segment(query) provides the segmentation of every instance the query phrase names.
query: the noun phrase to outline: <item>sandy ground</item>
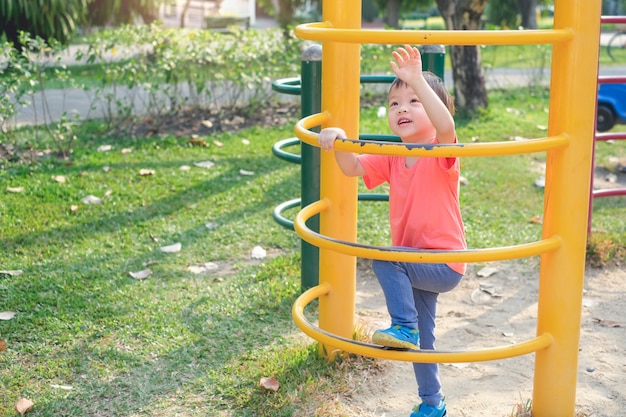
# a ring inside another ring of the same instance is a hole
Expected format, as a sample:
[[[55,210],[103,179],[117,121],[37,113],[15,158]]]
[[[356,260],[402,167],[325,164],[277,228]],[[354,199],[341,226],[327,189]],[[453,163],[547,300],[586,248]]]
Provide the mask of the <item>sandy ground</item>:
[[[456,289],[440,296],[437,317],[438,348],[445,350],[461,350],[500,346],[530,339],[535,335],[537,313],[538,273],[538,261],[527,260],[523,262],[499,262],[486,265],[469,265],[468,273]],[[590,269],[586,270],[579,355],[576,412],[589,417],[626,416],[626,322],[626,268],[614,267],[608,269]],[[532,398],[534,366],[534,354],[510,359],[478,363],[444,364],[439,368],[450,417],[465,416],[487,416],[502,417],[511,415],[514,406]],[[369,417],[408,417],[412,406],[419,402],[411,363],[380,360],[381,372],[363,381],[355,382],[355,395],[340,400],[353,415]],[[382,292],[366,261],[360,261],[357,282],[357,319],[370,329],[387,327],[389,322]]]

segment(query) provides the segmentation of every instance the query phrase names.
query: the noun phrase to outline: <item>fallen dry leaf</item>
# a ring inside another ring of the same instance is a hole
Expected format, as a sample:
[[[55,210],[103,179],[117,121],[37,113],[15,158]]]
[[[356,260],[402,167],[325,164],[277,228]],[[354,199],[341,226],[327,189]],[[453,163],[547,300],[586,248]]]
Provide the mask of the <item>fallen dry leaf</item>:
[[[223,143],[217,140],[215,140],[214,139],[213,144],[218,147],[222,147],[224,146]]]
[[[66,178],[65,177],[61,175],[57,175],[52,177],[53,180],[59,183],[64,183],[66,182]]]
[[[79,210],[80,207],[77,205],[71,205],[70,210],[71,212],[75,212],[75,211]]]
[[[139,174],[139,175],[143,176],[147,176],[154,175],[155,173],[155,171],[151,169],[140,169]]]
[[[4,275],[17,276],[21,275],[24,272],[21,270],[0,270],[0,275]]]
[[[7,189],[6,190],[11,193],[20,193],[24,192],[24,187],[7,187]]]
[[[9,320],[13,319],[16,314],[15,312],[11,311],[3,311],[5,312],[0,312],[0,320]]]
[[[189,139],[189,142],[190,144],[204,147],[208,147],[208,143],[207,142],[203,140],[197,139],[191,138],[193,139]]]
[[[213,127],[213,122],[209,120],[204,120],[200,123],[204,126],[210,129],[211,128]]]
[[[481,277],[488,277],[498,272],[498,269],[493,267],[488,267],[488,266],[483,268],[477,272],[477,275]]]
[[[112,146],[110,145],[102,145],[97,148],[98,153],[99,152],[106,152],[111,150],[112,148]]]
[[[195,166],[203,168],[210,168],[214,166],[215,164],[214,162],[210,161],[202,161],[204,162],[200,162],[194,163]]]
[[[212,262],[207,262],[205,263],[196,265],[192,265],[187,268],[190,271],[195,274],[201,274],[217,270],[219,268],[218,265]]]
[[[593,321],[599,324],[604,327],[614,328],[618,328],[622,327],[622,323],[616,321],[594,318]]]
[[[0,352],[3,351],[7,350],[7,343],[4,339],[0,339]]]
[[[477,288],[470,294],[470,298],[473,303],[477,305],[482,305],[494,303],[498,301],[501,297],[497,295],[494,295],[482,288]]]
[[[273,377],[262,377],[260,381],[260,386],[265,389],[277,392],[279,388],[279,384],[277,380]]]
[[[188,171],[192,168],[191,167],[187,165],[184,165],[179,168],[182,171]]]
[[[68,390],[73,390],[73,386],[67,385],[50,384],[51,388],[57,389]]]
[[[249,171],[242,169],[240,169],[239,173],[241,174],[239,175],[250,176],[254,175],[254,173],[253,171]]]
[[[101,199],[97,197],[92,195],[88,195],[81,200],[84,204],[101,204],[102,200]]]
[[[535,181],[534,185],[540,188],[544,188],[546,184],[545,181],[545,177],[542,176],[536,180]]]
[[[123,148],[121,151],[122,154],[127,154],[132,152],[133,150],[133,148]]]
[[[252,250],[250,255],[252,259],[262,259],[266,257],[266,250],[264,249],[260,246],[255,246]]]
[[[28,412],[32,408],[34,404],[31,400],[24,398],[20,398],[20,399],[15,406],[17,412],[21,415],[23,415]]]
[[[142,280],[147,278],[148,277],[152,274],[152,271],[150,269],[146,269],[144,270],[143,270],[135,272],[129,272],[129,275],[133,278],[138,280]]]
[[[181,251],[182,245],[181,243],[176,243],[171,245],[160,247],[160,249],[161,251],[167,253],[173,253]]]
[[[244,138],[244,139],[241,140],[242,144],[247,145],[251,144],[250,143],[250,141],[249,140]]]
[[[494,285],[484,283],[480,283],[482,284],[479,284],[479,289],[484,292],[494,297],[499,297],[499,296]]]

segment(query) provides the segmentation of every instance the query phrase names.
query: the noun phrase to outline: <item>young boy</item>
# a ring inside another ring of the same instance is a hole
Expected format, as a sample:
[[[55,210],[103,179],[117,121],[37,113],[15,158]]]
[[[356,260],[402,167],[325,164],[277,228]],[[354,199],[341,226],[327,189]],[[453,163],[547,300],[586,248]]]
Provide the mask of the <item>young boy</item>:
[[[459,205],[459,186],[460,166],[458,158],[408,157],[377,155],[357,155],[347,152],[335,152],[335,158],[342,172],[348,176],[362,176],[367,187],[371,189],[385,182],[389,182],[389,213],[393,246],[426,250],[458,250],[466,248],[463,223]],[[457,286],[465,271],[465,264],[459,263],[436,264],[384,261],[374,260],[372,266],[382,287],[391,321],[391,327],[373,333],[372,342],[386,347],[409,349],[434,349],[436,306],[439,293],[449,291]],[[391,67],[397,78],[391,85],[388,96],[388,120],[391,130],[406,143],[437,144],[456,143],[453,101],[441,80],[431,73],[422,71],[421,56],[417,48],[406,45],[392,53]],[[414,370],[422,403],[414,408],[410,417],[442,417],[447,415],[440,381],[438,364],[413,363]],[[332,150],[336,139],[346,139],[346,133],[341,128],[325,128],[319,134],[319,146],[326,151]]]

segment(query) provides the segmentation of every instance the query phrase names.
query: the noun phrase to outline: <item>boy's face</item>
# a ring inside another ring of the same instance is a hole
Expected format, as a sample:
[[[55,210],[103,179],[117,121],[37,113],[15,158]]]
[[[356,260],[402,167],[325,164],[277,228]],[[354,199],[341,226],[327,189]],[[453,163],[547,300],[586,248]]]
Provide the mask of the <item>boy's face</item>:
[[[388,98],[388,123],[393,133],[402,138],[402,142],[417,143],[421,143],[432,140],[435,136],[435,130],[422,104],[413,90],[406,85],[400,85],[392,88],[389,93]]]

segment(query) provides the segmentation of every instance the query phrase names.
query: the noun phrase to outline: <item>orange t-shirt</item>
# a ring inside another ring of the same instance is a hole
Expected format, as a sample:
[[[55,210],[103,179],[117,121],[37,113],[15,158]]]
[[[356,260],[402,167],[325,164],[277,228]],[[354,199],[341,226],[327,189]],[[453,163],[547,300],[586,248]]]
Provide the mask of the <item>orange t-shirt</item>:
[[[389,201],[389,211],[392,245],[429,250],[461,250],[466,248],[464,227],[460,211],[459,194],[460,163],[458,158],[446,158],[420,157],[412,167],[406,168],[404,156],[368,155],[359,155],[359,159],[367,174],[363,178],[366,186],[371,189],[385,182],[390,184]],[[449,267],[458,273],[465,274],[465,263],[447,263]]]

